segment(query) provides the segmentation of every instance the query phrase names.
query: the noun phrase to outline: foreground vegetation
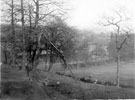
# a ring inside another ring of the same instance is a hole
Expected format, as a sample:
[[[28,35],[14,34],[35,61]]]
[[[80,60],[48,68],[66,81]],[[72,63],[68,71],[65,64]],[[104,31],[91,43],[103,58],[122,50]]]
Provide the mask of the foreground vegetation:
[[[85,83],[77,80],[75,80],[71,77],[63,76],[57,74],[53,72],[46,72],[39,70],[35,77],[34,73],[33,75],[32,73],[31,76],[33,80],[31,81],[30,82],[24,70],[20,71],[17,69],[3,68],[2,66],[2,88],[1,86],[2,92],[2,98],[4,98],[6,100],[8,99],[13,100],[45,100],[43,99],[51,100],[55,99],[62,100],[81,99],[85,100],[94,99],[99,99],[97,98],[105,99],[109,98],[116,99],[120,98],[127,99],[135,98],[134,93],[135,95],[135,89],[131,88],[119,88],[112,86],[107,86],[96,84]],[[46,79],[48,79],[48,85],[45,85]],[[56,85],[59,80],[60,84]],[[77,77],[79,74],[80,73],[77,73]],[[102,67],[104,66],[99,66]],[[101,73],[102,75],[102,70]]]

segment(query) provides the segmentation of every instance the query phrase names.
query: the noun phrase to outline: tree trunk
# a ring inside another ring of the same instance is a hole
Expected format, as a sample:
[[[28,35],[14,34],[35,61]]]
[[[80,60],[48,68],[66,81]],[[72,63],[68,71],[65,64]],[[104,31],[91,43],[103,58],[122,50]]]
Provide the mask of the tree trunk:
[[[35,24],[35,28],[39,27],[38,26],[39,16],[39,0],[37,0],[35,4],[36,4],[36,15]]]
[[[4,58],[4,62],[7,66],[8,62],[7,51],[7,46],[6,48],[7,44],[8,43],[5,43],[4,48],[4,54],[5,60]]]
[[[23,4],[23,0],[21,0],[21,15],[22,19],[21,17],[22,26],[23,38],[23,68],[25,68],[25,38],[24,25],[24,11]]]
[[[51,70],[53,63],[53,59],[52,50],[51,48],[50,55],[50,60],[49,58],[50,62],[49,60],[49,66],[48,71],[50,71],[50,68]]]
[[[118,44],[119,32],[120,28],[121,27],[117,26],[118,27],[116,37],[116,43],[117,55],[117,70],[116,83],[117,87],[119,87],[119,68],[120,64],[119,66],[120,56],[120,49]]]
[[[48,57],[48,55],[46,51],[45,61],[44,65],[45,63],[44,70],[45,71],[46,71],[48,59],[47,61]]]
[[[117,52],[117,75],[116,79],[117,87],[119,87],[119,73],[120,61],[120,53],[118,49]]]
[[[30,35],[32,31],[31,32],[32,26],[32,18],[31,17],[32,13],[31,9],[31,5],[29,5],[29,29],[30,27],[29,31]]]
[[[12,64],[14,67],[15,63],[15,56],[14,49],[15,37],[14,24],[14,0],[12,0],[12,6],[11,10],[12,8],[11,13],[11,19],[12,31],[13,38],[12,45]]]

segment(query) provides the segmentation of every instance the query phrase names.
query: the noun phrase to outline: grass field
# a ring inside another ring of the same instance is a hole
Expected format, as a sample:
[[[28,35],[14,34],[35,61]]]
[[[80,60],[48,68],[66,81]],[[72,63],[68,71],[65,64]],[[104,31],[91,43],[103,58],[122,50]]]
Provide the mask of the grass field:
[[[51,72],[45,72],[41,70],[38,71],[38,79],[39,81],[35,83],[35,81],[28,81],[28,79],[25,71],[20,71],[15,69],[7,68],[2,68],[2,87],[0,87],[4,90],[2,90],[3,96],[6,100],[52,100],[75,100],[73,99],[82,100],[101,99],[105,99],[109,98],[116,99],[120,98],[123,99],[131,99],[135,98],[135,89],[133,88],[120,88],[113,86],[107,86],[96,84],[85,83],[80,81],[75,81],[73,78],[65,76],[58,75],[53,71],[55,70],[51,70]],[[90,68],[88,66],[85,68],[72,69],[73,72],[76,77],[81,77],[88,76],[92,74],[94,78],[105,80],[115,81],[115,76],[116,68],[115,64],[109,64],[105,65],[99,66],[94,66]],[[134,85],[134,79],[135,81],[134,74],[135,70],[134,65],[133,63],[122,63],[122,65],[120,69],[120,78],[122,83]],[[59,81],[62,83],[57,87],[50,87],[38,85],[43,83],[40,82],[44,82],[44,81],[46,77],[51,81],[54,82]],[[65,73],[70,74],[68,70],[67,72]]]
[[[93,75],[94,78],[102,80],[107,80],[113,82],[117,81],[116,80],[116,64],[114,63],[112,64],[108,64],[100,66],[94,66],[89,68],[89,66],[85,67],[87,68],[82,68],[74,69],[72,70],[75,76],[78,77],[86,77],[92,75]],[[125,62],[121,63],[120,70],[120,83],[126,85],[130,85],[135,87],[135,64],[133,63],[123,63]],[[68,74],[71,72],[67,71]]]
[[[110,63],[112,64],[108,64],[97,66],[89,66],[77,68],[73,68],[72,71],[74,73],[75,77],[81,78],[79,77],[87,77],[91,75],[93,75],[93,78],[100,80],[108,81],[112,82],[116,82],[116,74],[117,70],[116,70],[117,68],[116,63]],[[119,70],[120,72],[120,84],[134,86],[135,88],[135,63],[131,62],[121,62]],[[53,66],[51,70],[52,72],[55,71],[63,71],[63,68],[59,66],[61,66],[61,64],[57,64]],[[44,66],[42,63],[39,67],[41,69],[45,69],[43,68]],[[67,74],[71,74],[69,70],[66,71]]]

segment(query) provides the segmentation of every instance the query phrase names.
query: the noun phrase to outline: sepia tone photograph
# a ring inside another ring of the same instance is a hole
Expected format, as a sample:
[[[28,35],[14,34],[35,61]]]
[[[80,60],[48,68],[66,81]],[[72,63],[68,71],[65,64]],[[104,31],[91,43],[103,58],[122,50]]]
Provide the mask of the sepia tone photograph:
[[[0,100],[91,100],[95,99],[112,100],[135,99],[135,43],[134,39],[135,35],[135,0],[0,0],[0,74]]]

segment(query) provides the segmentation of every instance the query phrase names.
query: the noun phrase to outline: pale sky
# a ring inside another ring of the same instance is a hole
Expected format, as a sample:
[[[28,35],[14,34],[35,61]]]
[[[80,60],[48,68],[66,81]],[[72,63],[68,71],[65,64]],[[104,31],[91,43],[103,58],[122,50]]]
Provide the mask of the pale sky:
[[[103,16],[110,16],[112,14],[112,10],[116,10],[118,8],[124,9],[122,10],[127,14],[132,17],[132,20],[130,24],[135,28],[135,0],[62,0],[65,1],[69,4],[66,6],[70,6],[67,8],[69,8],[73,9],[69,11],[68,15],[68,19],[65,21],[70,25],[80,29],[90,29],[91,31],[91,29],[95,30],[94,29],[98,31],[98,28],[100,31],[100,28],[98,24],[101,20],[102,22]]]
[[[96,27],[96,25],[97,25],[99,21],[101,21],[103,16],[105,15],[110,16],[112,11],[112,10],[116,10],[117,8],[121,8],[125,12],[134,19],[131,24],[133,25],[131,26],[135,26],[135,4],[135,0],[69,0],[69,2],[72,8],[72,11],[69,12],[69,19],[67,21],[68,24],[76,27],[82,29],[90,29]]]

